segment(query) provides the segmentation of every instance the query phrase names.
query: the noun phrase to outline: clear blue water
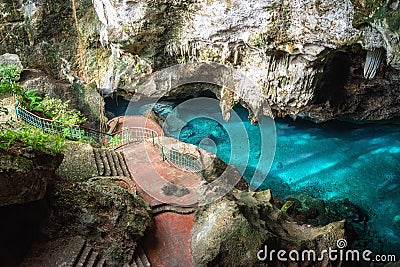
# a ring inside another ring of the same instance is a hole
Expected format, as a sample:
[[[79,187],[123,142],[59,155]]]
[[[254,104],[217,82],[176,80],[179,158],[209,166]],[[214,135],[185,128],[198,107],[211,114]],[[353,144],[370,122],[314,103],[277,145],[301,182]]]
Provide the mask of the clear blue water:
[[[366,210],[369,217],[367,224],[368,231],[365,237],[368,241],[367,247],[377,253],[382,252],[399,255],[400,247],[400,124],[367,124],[361,125],[336,121],[320,124],[316,124],[302,120],[277,119],[275,122],[277,135],[275,156],[269,173],[262,187],[272,189],[273,193],[283,198],[292,192],[303,192],[327,201],[348,199]],[[226,162],[230,161],[231,148],[228,134],[225,128],[225,123],[219,123],[206,118],[197,118],[188,122],[179,133],[169,133],[182,141],[198,145],[215,153]],[[248,114],[244,108],[239,107],[234,110],[241,118],[248,134],[250,143],[250,158],[244,175],[250,178],[256,166],[260,155],[260,132],[257,126],[251,125],[247,118]],[[161,111],[167,113],[172,111],[171,105]],[[123,112],[115,115],[124,115]],[[112,110],[110,106],[106,109]]]

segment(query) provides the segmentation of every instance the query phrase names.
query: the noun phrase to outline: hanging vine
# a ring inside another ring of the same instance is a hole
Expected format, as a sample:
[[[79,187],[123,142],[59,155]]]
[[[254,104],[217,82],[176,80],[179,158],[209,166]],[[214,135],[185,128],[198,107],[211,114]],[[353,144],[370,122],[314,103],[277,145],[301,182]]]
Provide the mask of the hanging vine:
[[[84,65],[85,67],[83,53],[84,48],[83,47],[81,34],[79,28],[79,24],[76,9],[76,5],[75,0],[71,0],[72,2],[72,6],[73,18],[74,18],[77,35],[78,40],[77,55],[76,53],[78,65],[78,75],[83,78],[84,74]]]

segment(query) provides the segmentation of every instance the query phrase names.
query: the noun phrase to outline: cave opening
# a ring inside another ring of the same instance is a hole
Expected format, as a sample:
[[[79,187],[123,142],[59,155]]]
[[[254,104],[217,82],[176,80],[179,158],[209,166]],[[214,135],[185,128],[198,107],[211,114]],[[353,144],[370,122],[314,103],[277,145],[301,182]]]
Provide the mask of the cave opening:
[[[105,107],[106,117],[109,119],[120,116],[129,115],[143,115],[144,107],[149,104],[155,104],[155,100],[160,105],[156,105],[159,107],[168,102],[171,107],[175,106],[187,100],[199,97],[204,97],[214,99],[219,99],[214,92],[220,89],[218,85],[211,84],[197,83],[190,83],[178,87],[172,90],[171,91],[170,95],[166,95],[160,98],[159,100],[155,99],[141,98],[137,103],[134,99],[134,95],[132,95],[132,99],[130,100],[125,96],[120,95],[116,94],[104,98],[105,103]]]
[[[351,61],[350,54],[346,52],[338,51],[328,58],[326,61],[322,76],[320,80],[317,84],[314,94],[314,104],[321,104],[329,102],[330,106],[338,107],[342,104],[345,98],[345,85],[349,77]]]
[[[0,212],[2,215],[2,220],[0,220],[0,233],[1,237],[0,244],[0,254],[1,260],[0,265],[5,266],[19,266],[29,250],[29,249],[34,242],[43,238],[42,228],[47,222],[50,213],[49,208],[45,200],[41,200],[37,201],[21,204],[16,204],[0,207]]]

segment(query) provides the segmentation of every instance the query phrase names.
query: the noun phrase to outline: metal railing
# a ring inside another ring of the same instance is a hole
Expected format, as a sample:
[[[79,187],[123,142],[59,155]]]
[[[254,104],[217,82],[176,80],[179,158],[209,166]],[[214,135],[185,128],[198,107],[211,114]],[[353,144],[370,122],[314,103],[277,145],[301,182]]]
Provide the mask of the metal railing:
[[[26,110],[18,105],[16,105],[15,108],[17,117],[23,120],[29,124],[46,132],[56,134],[60,134],[68,138],[76,140],[81,139],[85,137],[93,139],[99,142],[105,137],[111,137],[107,134],[80,126],[76,125],[69,125],[40,117]]]
[[[18,105],[16,105],[15,108],[17,117],[23,120],[29,124],[49,133],[60,134],[68,138],[76,140],[86,137],[99,142],[106,138],[110,140],[109,144],[114,150],[130,143],[147,141],[160,149],[161,153],[162,159],[166,160],[176,167],[188,172],[195,172],[200,173],[202,169],[202,165],[197,157],[193,155],[181,152],[173,148],[162,145],[155,139],[160,136],[157,132],[151,129],[142,127],[133,127],[125,128],[115,133],[110,134],[86,128],[76,125],[68,125],[58,122],[40,117],[26,110]]]
[[[111,147],[114,149],[121,147],[130,143],[147,141],[151,140],[152,144],[155,145],[155,138],[159,136],[157,132],[151,129],[142,127],[128,127],[130,128],[125,128],[119,131],[112,134],[112,137],[110,141]]]
[[[185,171],[190,172],[194,172],[199,173],[203,170],[202,165],[197,157],[191,154],[183,153],[182,153],[177,150],[173,148],[168,148],[164,146],[161,146],[161,151],[163,159],[168,161],[176,167]]]
[[[141,142],[146,141],[159,148],[161,152],[162,159],[167,161],[177,168],[182,169],[188,172],[201,172],[202,166],[197,157],[193,155],[185,153],[182,153],[174,148],[170,148],[159,143],[159,134],[155,131],[151,129],[142,127],[130,127],[122,130],[113,134],[111,141],[111,146],[114,150],[130,143],[137,142]]]

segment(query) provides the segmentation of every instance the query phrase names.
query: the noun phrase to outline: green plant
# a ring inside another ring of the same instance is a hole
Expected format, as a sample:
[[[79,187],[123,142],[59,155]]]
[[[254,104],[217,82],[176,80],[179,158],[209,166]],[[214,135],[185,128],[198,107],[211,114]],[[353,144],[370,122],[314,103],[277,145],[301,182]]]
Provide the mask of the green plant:
[[[81,113],[77,110],[69,108],[69,101],[64,102],[60,99],[56,99],[46,96],[44,99],[38,95],[37,95],[35,91],[30,89],[24,90],[17,81],[20,71],[13,67],[4,66],[0,65],[0,93],[14,93],[18,96],[22,106],[29,110],[38,112],[47,118],[66,124],[80,124],[86,121],[86,118],[82,117]]]
[[[64,102],[60,99],[55,99],[47,96],[43,99],[36,97],[31,97],[29,103],[29,108],[30,110],[38,112],[45,117],[52,120],[68,125],[78,125],[84,123],[86,120],[86,118],[82,117],[80,111],[73,109],[69,109],[69,101]]]
[[[285,202],[281,209],[281,211],[286,213],[294,204],[294,201],[289,200]]]
[[[21,104],[26,108],[30,110],[39,111],[43,111],[41,110],[34,109],[41,103],[39,102],[43,99],[39,96],[37,96],[35,91],[31,89],[27,89],[29,90],[23,92],[22,95],[21,100]]]
[[[143,72],[145,67],[144,67],[140,61],[138,61],[135,66],[134,70],[133,70],[135,74],[138,74]]]
[[[21,94],[23,90],[19,83],[16,80],[18,79],[20,72],[17,68],[9,66],[6,66],[0,65],[0,94],[8,93],[12,93],[13,92],[17,94]]]
[[[47,134],[38,129],[37,129],[32,126],[27,125],[17,130],[13,130],[4,128],[0,128],[0,149],[7,150],[13,145],[18,143],[22,143],[31,148],[37,150],[53,155],[57,153],[61,153],[64,148],[65,139],[60,135]]]
[[[24,90],[17,81],[20,72],[16,68],[0,65],[0,93],[12,93],[16,94],[22,106],[27,109],[38,112],[42,115],[59,123],[69,125],[74,124],[79,124],[85,122],[86,118],[82,117],[79,111],[73,109],[69,109],[68,102],[63,102],[62,100],[46,97],[43,99],[32,90]],[[21,128],[17,129],[13,129],[12,123],[0,124],[0,149],[9,149],[15,143],[20,143],[37,150],[52,154],[61,152],[66,137],[80,137],[84,135],[83,130],[78,129],[68,128],[60,134],[53,134],[44,132],[40,129],[37,129],[27,124]],[[7,109],[0,106],[0,113],[8,113]]]
[[[115,136],[111,137],[111,143],[110,141],[111,147],[115,147],[121,144],[122,140],[121,135],[117,134],[119,135],[113,135]]]
[[[72,127],[68,127],[64,128],[63,127],[62,134],[65,138],[76,139],[82,140],[83,137],[84,139],[84,130],[77,129]]]
[[[356,28],[357,27],[368,21],[370,16],[374,14],[374,12],[376,12],[379,7],[385,4],[386,0],[351,0],[352,3],[354,7],[354,15],[353,24]]]
[[[388,1],[377,8],[375,12],[372,16],[372,19],[380,21],[382,21],[386,20],[387,23],[390,29],[400,34],[400,10],[399,8],[395,9],[391,9],[388,5]]]

